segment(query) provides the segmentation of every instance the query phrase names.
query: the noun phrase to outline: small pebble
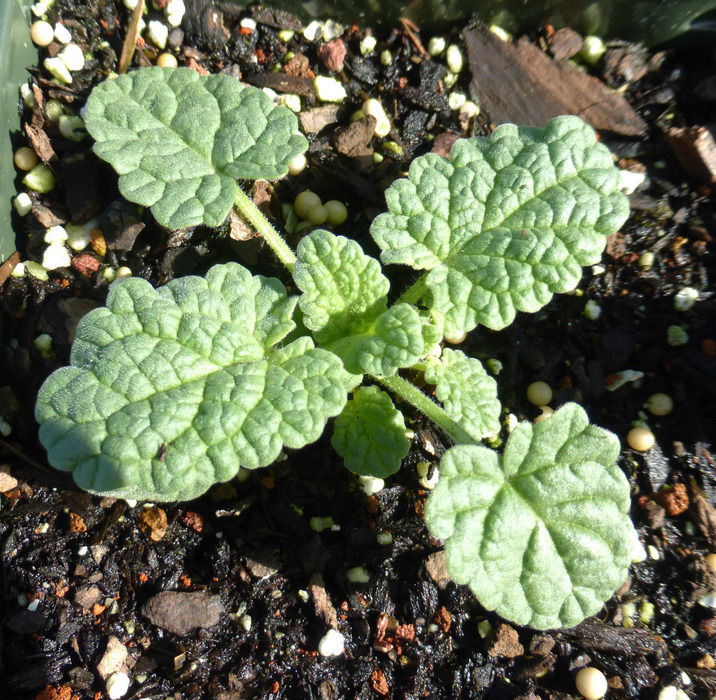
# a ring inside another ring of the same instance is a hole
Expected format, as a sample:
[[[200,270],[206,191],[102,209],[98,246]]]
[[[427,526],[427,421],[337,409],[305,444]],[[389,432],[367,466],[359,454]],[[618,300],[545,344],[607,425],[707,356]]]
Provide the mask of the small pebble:
[[[57,243],[62,244],[69,239],[67,231],[64,227],[57,225],[58,226],[53,226],[47,229],[44,235],[44,241],[49,244]]]
[[[585,667],[578,671],[575,678],[575,684],[578,692],[587,700],[598,700],[606,694],[608,688],[606,676],[599,670],[593,667]]]
[[[370,496],[381,491],[385,487],[385,483],[383,479],[367,476],[360,476],[359,479],[363,492]]]
[[[541,414],[534,419],[534,423],[539,423],[545,420],[553,415],[554,411],[551,407],[547,406],[540,406]]]
[[[551,388],[546,382],[538,381],[529,385],[527,389],[526,395],[529,402],[536,406],[545,406],[551,402],[553,395]]]
[[[23,101],[24,106],[29,109],[33,107],[35,102],[34,98],[34,94],[31,87],[28,83],[22,83],[20,86],[20,94]]]
[[[112,700],[118,700],[126,694],[129,688],[131,682],[129,676],[123,672],[119,672],[111,675],[107,680],[106,684],[108,697]]]
[[[54,40],[54,30],[51,24],[43,20],[38,20],[31,25],[30,34],[33,43],[40,47],[46,47]]]
[[[328,213],[327,223],[334,226],[339,226],[345,222],[348,214],[346,206],[341,202],[337,200],[329,200],[323,205]]]
[[[606,46],[601,38],[596,36],[585,36],[582,47],[579,55],[585,62],[591,65],[595,65],[606,51]]]
[[[361,41],[359,47],[360,51],[363,56],[367,56],[371,54],[374,50],[377,44],[377,41],[375,37],[371,35],[366,35]]]
[[[37,17],[43,17],[47,14],[48,8],[47,2],[38,2],[33,4],[31,8],[32,14]]]
[[[678,291],[674,298],[674,308],[678,311],[684,312],[690,310],[696,302],[699,296],[699,292],[695,288],[689,287],[684,287]]]
[[[322,204],[320,198],[314,193],[309,190],[305,190],[297,195],[293,203],[294,210],[297,216],[302,219],[307,219],[309,211],[313,208]]]
[[[157,57],[156,65],[161,67],[165,67],[176,68],[178,64],[176,58],[173,54],[165,52],[161,54]]]
[[[295,113],[301,113],[301,100],[298,94],[285,93],[277,96],[276,103],[285,106]]]
[[[52,244],[46,248],[43,254],[42,265],[47,271],[61,268],[70,267],[71,263],[71,257],[69,251],[64,245],[58,244]]]
[[[684,345],[688,342],[689,338],[688,334],[682,326],[676,325],[670,325],[667,329],[667,342],[670,347],[678,347]]]
[[[344,638],[342,634],[336,630],[330,629],[321,639],[318,644],[318,652],[323,656],[338,656],[344,653]]]
[[[630,447],[635,450],[644,452],[650,450],[653,446],[655,442],[655,437],[652,431],[645,427],[634,427],[627,435],[627,441]]]
[[[289,175],[294,176],[299,175],[307,166],[307,160],[306,155],[302,153],[297,156],[289,162],[288,166],[288,171]]]
[[[334,102],[339,103],[344,101],[347,96],[347,92],[341,83],[334,78],[323,76],[317,76],[314,80],[314,87],[319,100],[325,102]]]
[[[180,26],[186,10],[184,0],[169,0],[169,1],[164,10],[166,18],[170,26],[175,28]]]
[[[491,25],[488,30],[497,37],[504,42],[511,42],[512,38],[511,34],[498,25]]]
[[[24,146],[17,149],[14,154],[14,164],[19,170],[26,171],[32,170],[38,163],[38,156],[32,148],[27,146]]]
[[[654,416],[664,416],[669,414],[673,409],[673,401],[670,396],[664,393],[655,393],[649,397],[647,404],[647,408]]]
[[[434,36],[429,40],[428,47],[428,53],[434,57],[440,54],[445,51],[446,45],[446,41],[444,37]]]
[[[45,58],[43,65],[50,74],[59,81],[69,85],[72,81],[72,77],[68,68],[64,60],[59,56]]]
[[[81,71],[85,64],[84,54],[81,48],[76,44],[68,44],[58,56],[62,60],[69,71]]]
[[[370,580],[370,574],[365,568],[361,566],[357,566],[350,569],[346,571],[346,576],[347,580],[353,583],[368,583]]]
[[[375,135],[381,137],[388,135],[391,129],[391,123],[380,101],[374,98],[370,98],[364,102],[361,110],[365,116],[372,116],[376,118]]]
[[[451,73],[458,74],[462,71],[464,64],[463,56],[459,46],[453,44],[448,46],[446,52],[446,62]]]
[[[455,331],[454,333],[445,336],[445,341],[450,344],[454,345],[458,345],[465,341],[467,334],[465,331]]]
[[[654,264],[655,258],[654,253],[650,252],[646,252],[641,255],[637,261],[637,265],[644,270],[648,270],[652,268]]]
[[[48,120],[56,124],[64,113],[64,109],[61,102],[55,99],[50,99],[45,104],[45,113]]]
[[[35,278],[41,281],[49,281],[49,276],[46,270],[39,263],[29,260],[24,263],[27,271]]]
[[[591,299],[586,302],[584,310],[584,314],[586,318],[590,320],[594,320],[598,319],[601,314],[602,310],[598,303],[593,299]]]
[[[54,30],[54,37],[59,43],[64,44],[69,44],[72,40],[72,36],[70,31],[62,24],[58,22],[55,25]]]
[[[75,142],[79,142],[85,139],[87,135],[84,120],[79,116],[62,114],[58,121],[58,127],[61,135],[66,139]]]
[[[448,98],[448,105],[451,110],[456,111],[460,109],[464,105],[467,100],[467,98],[465,94],[461,92],[451,92]]]
[[[621,185],[620,189],[626,194],[629,195],[633,194],[641,184],[646,180],[646,173],[637,173],[626,170],[620,170],[619,173]]]
[[[156,20],[150,20],[147,25],[146,36],[154,45],[161,49],[166,47],[169,31],[167,26],[161,22]]]
[[[471,119],[475,117],[479,114],[479,107],[474,101],[467,100],[459,109],[459,115],[468,118],[466,119]]]
[[[311,529],[317,532],[321,532],[325,530],[332,529],[334,522],[333,518],[329,516],[323,517],[313,516],[309,522]]]
[[[316,41],[323,36],[323,23],[318,21],[314,20],[307,25],[302,32],[304,37],[309,41]]]

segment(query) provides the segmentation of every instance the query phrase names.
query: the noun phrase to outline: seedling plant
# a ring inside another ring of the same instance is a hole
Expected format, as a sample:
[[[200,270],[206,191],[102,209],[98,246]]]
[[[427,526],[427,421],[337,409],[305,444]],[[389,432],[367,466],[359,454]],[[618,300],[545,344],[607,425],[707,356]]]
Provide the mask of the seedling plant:
[[[387,211],[374,220],[369,231],[382,251],[378,262],[353,240],[319,228],[302,239],[294,252],[236,183],[236,179],[279,178],[307,145],[293,114],[256,89],[223,75],[200,76],[190,69],[151,67],[97,85],[87,102],[86,127],[95,140],[95,152],[118,171],[120,191],[128,200],[147,207],[166,229],[222,224],[233,205],[264,238],[301,292],[290,296],[280,279],[260,276],[233,262],[214,266],[203,276],[183,277],[155,290],[145,279],[130,278],[109,291],[106,306],[88,313],[79,324],[69,366],[54,371],[40,390],[36,410],[41,440],[54,467],[72,472],[77,484],[88,491],[130,499],[191,500],[239,471],[270,465],[285,448],[299,448],[317,440],[332,420],[332,444],[353,473],[382,478],[397,472],[410,447],[405,422],[392,397],[411,403],[455,444],[442,457],[439,483],[428,499],[424,517],[432,534],[445,540],[449,573],[456,582],[468,584],[485,607],[517,623],[542,628],[573,625],[596,612],[626,578],[635,536],[628,514],[629,484],[616,463],[620,444],[614,435],[591,424],[580,406],[567,403],[541,424],[521,423],[511,432],[501,455],[481,443],[500,431],[500,408],[495,383],[477,360],[454,348],[435,353],[444,337],[455,338],[481,325],[497,330],[510,324],[517,311],[536,312],[556,293],[575,289],[583,266],[598,262],[608,235],[620,228],[629,211],[611,155],[579,117],[557,117],[541,129],[502,125],[489,137],[458,140],[449,159],[429,153],[414,160],[405,179],[396,180],[386,192]],[[404,264],[416,270],[415,282],[389,304],[390,283],[382,266]],[[417,376],[431,387],[434,399],[407,378]]]

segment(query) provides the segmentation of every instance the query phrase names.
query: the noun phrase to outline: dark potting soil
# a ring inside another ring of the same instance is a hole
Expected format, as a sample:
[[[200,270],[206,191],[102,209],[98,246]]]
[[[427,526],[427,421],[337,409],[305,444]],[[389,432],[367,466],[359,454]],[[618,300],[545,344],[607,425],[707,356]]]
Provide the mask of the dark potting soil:
[[[441,545],[425,529],[422,513],[427,494],[415,475],[417,462],[435,463],[448,444],[419,414],[407,413],[416,438],[402,468],[375,496],[366,496],[325,439],[190,503],[132,504],[85,494],[47,464],[32,414],[37,389],[51,370],[66,363],[77,319],[107,297],[103,269],[124,266],[157,285],[184,274],[202,274],[212,263],[237,259],[260,273],[286,277],[267,251],[234,220],[219,228],[167,232],[119,198],[114,171],[91,155],[91,144],[65,141],[41,111],[42,102],[54,98],[77,111],[93,86],[114,70],[130,15],[121,2],[57,0],[51,12],[93,56],[68,88],[51,83],[43,69],[32,69],[37,107],[22,111],[28,139],[58,175],[59,187],[35,199],[32,213],[16,222],[21,260],[42,260],[44,230],[50,225],[101,216],[101,235],[66,268],[50,272],[47,282],[29,275],[6,278],[1,290],[0,413],[12,430],[0,443],[3,468],[0,525],[0,693],[2,698],[100,698],[113,675],[126,671],[132,682],[125,698],[544,698],[575,698],[574,672],[589,663],[608,676],[610,698],[656,698],[668,685],[698,699],[716,694],[716,617],[706,594],[716,589],[716,576],[704,557],[716,549],[716,460],[711,456],[716,402],[716,314],[709,280],[715,273],[712,237],[716,232],[713,191],[677,160],[685,147],[666,138],[677,127],[700,127],[714,121],[716,67],[709,51],[679,48],[659,52],[617,42],[591,75],[622,93],[644,123],[642,136],[618,136],[618,125],[601,133],[626,168],[647,176],[631,198],[633,216],[611,239],[601,265],[586,271],[577,293],[557,297],[538,314],[522,315],[505,331],[474,330],[461,347],[466,353],[503,364],[498,379],[501,401],[517,418],[531,420],[540,412],[523,398],[527,384],[542,379],[555,389],[554,404],[581,402],[594,422],[614,431],[625,443],[619,462],[632,483],[634,520],[648,557],[632,567],[627,582],[597,616],[570,630],[539,631],[511,626],[481,607],[468,590],[448,580]],[[279,30],[300,28],[296,18],[267,8],[216,4],[188,1],[185,22],[168,40],[181,65],[239,76],[250,83],[303,95],[301,122],[310,141],[308,170],[269,187],[274,206],[309,187],[323,198],[345,201],[350,219],[336,230],[376,252],[367,233],[370,220],[383,209],[383,191],[416,156],[435,148],[444,153],[456,136],[490,133],[494,118],[488,111],[469,121],[447,107],[444,57],[430,58],[423,48],[430,35],[409,24],[372,29],[379,46],[365,57],[358,46],[370,29],[350,26],[340,35],[347,53],[339,69],[324,40],[280,39]],[[664,418],[646,415],[658,442],[647,454],[628,449],[624,437],[653,392],[668,392],[677,408]],[[379,97],[394,123],[387,139],[365,139],[357,129],[340,139],[365,97]],[[313,73],[336,76],[349,93],[344,106],[320,104],[312,87]],[[345,654],[328,658],[317,653],[318,642],[332,626],[345,637]],[[528,38],[545,58],[566,50],[545,26]],[[673,296],[685,285],[698,289],[700,299],[688,313],[674,310]],[[472,60],[454,88],[481,99]],[[159,52],[146,43],[135,52],[132,68],[152,64]],[[684,345],[668,344],[668,327],[681,326],[689,336]],[[610,391],[626,369],[644,373],[641,379]],[[43,354],[33,342],[42,332],[52,335],[52,352]],[[345,572],[360,565],[369,573],[365,582],[349,580]],[[602,313],[593,321],[583,315],[587,299],[597,303]],[[310,526],[312,517],[332,518],[335,526],[319,531]],[[448,40],[466,46],[465,26],[455,26]],[[409,278],[404,271],[389,270],[396,291]],[[638,619],[645,603],[654,605],[653,619]],[[552,100],[548,85],[539,85],[534,96]],[[639,266],[644,253],[654,254],[650,268]],[[239,25],[247,16],[257,20],[255,29]],[[298,56],[279,71],[288,50]],[[393,55],[389,66],[379,59],[385,49]]]

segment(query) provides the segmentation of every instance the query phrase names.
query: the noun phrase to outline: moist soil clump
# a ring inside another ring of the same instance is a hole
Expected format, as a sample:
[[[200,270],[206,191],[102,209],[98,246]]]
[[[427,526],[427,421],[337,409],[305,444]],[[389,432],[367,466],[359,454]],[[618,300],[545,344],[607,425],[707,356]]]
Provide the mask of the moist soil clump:
[[[716,550],[716,462],[712,454],[716,393],[716,308],[710,281],[715,274],[712,238],[716,224],[706,127],[714,118],[716,67],[708,52],[695,47],[658,50],[615,41],[599,63],[582,74],[622,100],[599,132],[632,177],[631,218],[611,239],[601,264],[585,270],[579,289],[498,332],[477,328],[460,347],[492,367],[506,412],[530,421],[541,413],[524,398],[529,383],[544,380],[554,389],[553,407],[574,400],[586,408],[592,421],[620,435],[624,447],[619,462],[633,486],[633,518],[645,553],[601,614],[571,629],[539,631],[508,624],[480,606],[469,591],[448,579],[442,545],[426,531],[422,512],[428,494],[415,471],[419,462],[434,464],[449,445],[420,415],[406,411],[414,437],[410,454],[382,491],[367,496],[324,439],[188,503],[139,504],[89,495],[47,464],[32,413],[38,388],[54,368],[66,364],[78,319],[107,298],[107,270],[122,267],[158,286],[185,274],[203,274],[212,263],[237,259],[257,273],[287,278],[268,250],[233,216],[218,231],[202,227],[168,232],[118,194],[116,173],[92,155],[90,143],[66,140],[44,110],[50,99],[77,113],[93,87],[115,70],[131,14],[122,3],[55,0],[48,20],[62,22],[90,57],[68,87],[53,82],[43,68],[31,69],[35,106],[22,109],[25,137],[58,176],[58,186],[47,195],[33,194],[33,211],[17,221],[19,261],[42,261],[47,227],[92,222],[91,243],[72,255],[72,264],[44,276],[10,276],[6,264],[0,292],[2,319],[0,414],[11,431],[0,443],[0,613],[0,687],[7,698],[98,698],[129,677],[128,698],[491,698],[578,698],[573,676],[587,664],[605,673],[611,698],[656,698],[665,687],[697,699],[716,694],[716,575],[706,556]],[[179,64],[212,73],[223,72],[303,101],[299,120],[310,142],[307,170],[252,192],[282,229],[289,227],[281,206],[306,189],[347,204],[349,218],[335,232],[357,239],[370,255],[378,253],[367,232],[370,222],[384,207],[384,191],[415,157],[431,150],[446,155],[457,137],[489,134],[499,120],[485,104],[477,115],[455,108],[453,93],[493,104],[475,63],[512,66],[505,80],[531,80],[526,60],[538,51],[548,70],[560,70],[580,42],[547,26],[501,47],[476,20],[454,27],[445,37],[462,48],[466,63],[452,87],[444,54],[432,56],[425,49],[430,34],[406,21],[395,27],[346,27],[335,36],[306,38],[296,17],[264,6],[242,6],[187,1],[187,16],[166,40]],[[369,96],[381,100],[393,127],[380,139],[350,117]],[[341,105],[320,101],[313,82],[315,75],[333,75],[348,93]],[[637,420],[647,421],[657,439],[645,454],[628,448],[625,435]],[[647,398],[658,391],[671,395],[676,409],[662,418],[646,412]],[[340,631],[346,648],[338,657],[319,654],[319,643],[330,628]],[[141,41],[130,68],[152,65],[161,50]],[[558,109],[581,100],[584,79],[570,77]],[[676,310],[673,297],[686,286],[698,291],[698,301],[687,311]],[[544,115],[555,100],[546,78],[534,89]],[[523,108],[505,95],[492,111],[507,115]],[[409,273],[391,271],[393,290],[411,281]],[[360,49],[370,34],[378,40],[372,52]],[[42,333],[52,336],[51,349],[35,341]],[[293,248],[308,229],[286,236]]]

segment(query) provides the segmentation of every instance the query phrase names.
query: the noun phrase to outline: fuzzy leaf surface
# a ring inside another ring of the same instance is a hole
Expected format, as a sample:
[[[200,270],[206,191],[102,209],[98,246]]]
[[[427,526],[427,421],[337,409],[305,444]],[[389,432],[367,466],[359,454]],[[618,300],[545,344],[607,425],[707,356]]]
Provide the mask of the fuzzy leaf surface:
[[[297,247],[297,260],[293,272],[294,280],[303,293],[299,301],[305,326],[314,331],[317,342],[334,352],[342,358],[347,370],[355,374],[369,373],[378,376],[393,375],[401,367],[409,367],[425,356],[432,346],[440,340],[440,331],[425,321],[412,305],[404,303],[388,308],[389,280],[382,274],[380,263],[364,253],[359,243],[323,230],[316,230],[302,240]]]
[[[535,312],[547,303],[555,293],[573,290],[582,275],[581,266],[597,263],[606,244],[606,236],[617,231],[629,214],[628,198],[620,191],[620,177],[607,147],[597,142],[594,131],[578,117],[568,116],[553,118],[543,129],[506,124],[498,127],[489,139],[478,137],[456,141],[449,160],[435,154],[423,155],[412,162],[408,178],[395,181],[385,193],[389,211],[375,218],[370,232],[382,250],[382,262],[404,264],[427,271],[425,303],[445,316],[447,334],[473,329],[478,323],[497,330],[511,323],[517,311]]]
[[[295,115],[287,108],[276,106],[264,92],[252,87],[243,87],[237,79],[224,75],[201,75],[189,68],[148,67],[128,73],[94,87],[87,103],[86,128],[96,141],[94,149],[99,157],[109,162],[119,174],[119,189],[127,200],[150,207],[159,224],[172,229],[202,224],[215,227],[224,221],[234,201],[237,185],[234,178],[277,178],[286,174],[288,162],[307,149],[307,142],[300,133]]]
[[[449,415],[478,442],[485,437],[495,435],[500,429],[500,419],[501,405],[497,397],[497,385],[494,379],[487,374],[478,359],[467,357],[462,351],[445,349],[440,358],[430,362],[424,373],[427,381],[436,385],[435,395]]]
[[[335,420],[331,444],[345,461],[346,467],[356,474],[378,478],[384,478],[398,471],[404,457],[409,453],[410,443],[405,434],[406,430],[402,413],[396,409],[390,396],[375,386],[359,387],[342,412]]]
[[[539,424],[520,423],[510,436],[502,457],[490,449],[474,445],[459,445],[448,450],[441,461],[441,479],[426,504],[425,520],[432,533],[446,541],[448,571],[456,582],[469,585],[483,606],[518,624],[539,628],[570,627],[599,611],[602,605],[625,580],[633,546],[634,529],[627,514],[630,504],[629,483],[615,462],[619,453],[619,441],[613,434],[589,424],[585,411],[575,404],[567,404]]]
[[[237,263],[214,266],[205,276],[180,278],[155,291],[147,281],[131,278],[110,291],[106,307],[91,311],[79,324],[69,366],[55,371],[40,388],[36,409],[41,438],[53,467],[72,472],[78,485],[89,491],[133,499],[186,500],[199,496],[214,483],[232,478],[241,466],[252,469],[274,462],[283,447],[299,448],[319,438],[329,417],[339,414],[345,404],[350,377],[335,354],[314,347],[308,336],[277,346],[295,326],[292,316],[297,302],[276,279],[253,276]]]

